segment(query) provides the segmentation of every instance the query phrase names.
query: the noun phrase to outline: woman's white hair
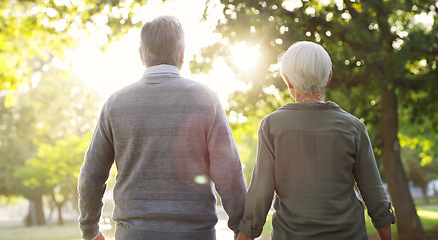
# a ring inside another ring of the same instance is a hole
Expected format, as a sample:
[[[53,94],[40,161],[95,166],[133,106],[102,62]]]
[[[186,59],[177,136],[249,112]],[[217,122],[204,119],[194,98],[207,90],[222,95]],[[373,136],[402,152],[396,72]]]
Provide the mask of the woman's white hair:
[[[160,16],[151,21],[144,24],[141,31],[140,49],[144,64],[148,67],[156,65],[165,64],[177,66],[180,63],[181,53],[184,47],[184,32],[180,22],[174,16]]]
[[[293,44],[280,58],[280,74],[287,77],[287,79],[296,92],[313,94],[313,90],[318,90],[324,88],[328,82],[332,65],[331,59],[329,55],[323,47],[315,43],[306,41],[301,41]]]

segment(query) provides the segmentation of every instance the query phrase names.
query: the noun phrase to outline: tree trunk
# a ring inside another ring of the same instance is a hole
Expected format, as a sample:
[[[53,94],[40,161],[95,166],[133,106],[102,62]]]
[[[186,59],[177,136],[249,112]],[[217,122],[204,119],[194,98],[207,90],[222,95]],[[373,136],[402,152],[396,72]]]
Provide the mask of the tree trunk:
[[[61,203],[57,204],[58,214],[58,225],[63,225],[64,223],[62,215],[62,205],[64,204],[59,204]]]
[[[75,190],[75,191],[72,192],[72,202],[74,203],[78,203],[79,201],[79,195],[77,190],[77,186]],[[78,204],[73,204],[73,208],[79,212]]]
[[[423,199],[424,204],[428,204],[429,203],[429,199],[427,193],[427,183],[422,183],[421,186],[422,193]]]
[[[438,197],[438,192],[437,187],[438,181],[434,181],[433,184],[433,188],[432,186],[433,190],[433,195],[434,197]]]
[[[388,184],[388,188],[397,218],[398,233],[401,240],[411,240],[427,239],[426,235],[424,231],[416,211],[413,199],[410,193],[407,178],[402,165],[400,153],[401,148],[397,134],[398,128],[397,97],[394,89],[387,83],[381,86],[381,116],[377,142],[382,152],[383,168],[383,173]]]
[[[43,208],[42,195],[39,195],[33,199],[29,199],[29,205],[28,214],[25,219],[25,225],[28,226],[44,225],[46,224],[44,214]]]

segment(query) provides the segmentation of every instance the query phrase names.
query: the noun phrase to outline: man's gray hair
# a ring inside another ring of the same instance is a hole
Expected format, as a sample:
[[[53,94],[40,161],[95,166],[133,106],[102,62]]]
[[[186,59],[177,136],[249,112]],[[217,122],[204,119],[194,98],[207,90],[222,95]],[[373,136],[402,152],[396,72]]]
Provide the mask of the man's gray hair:
[[[180,22],[174,16],[160,16],[151,21],[144,24],[141,31],[140,49],[144,64],[148,67],[156,65],[165,64],[177,66],[180,62],[181,53],[184,47],[184,32]]]
[[[324,88],[328,82],[332,65],[331,59],[329,55],[323,47],[315,43],[306,41],[301,41],[295,43],[291,46],[289,48],[280,59],[280,74],[286,76],[296,92],[313,94],[313,90],[318,90]]]

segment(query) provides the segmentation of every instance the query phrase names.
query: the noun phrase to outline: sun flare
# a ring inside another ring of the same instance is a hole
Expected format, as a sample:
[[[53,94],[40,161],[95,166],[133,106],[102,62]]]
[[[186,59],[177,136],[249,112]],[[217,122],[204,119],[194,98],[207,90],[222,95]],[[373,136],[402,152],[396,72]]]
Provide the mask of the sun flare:
[[[246,42],[242,42],[236,45],[235,45],[230,48],[231,52],[232,58],[233,63],[241,69],[245,71],[255,66],[260,56],[259,45],[249,46]]]
[[[138,14],[143,17],[142,22],[149,21],[160,15],[173,15],[181,21],[186,35],[185,62],[181,70],[182,76],[205,83],[217,92],[223,105],[227,107],[227,100],[230,94],[235,91],[248,89],[247,84],[240,82],[224,59],[219,57],[214,59],[213,68],[209,71],[195,74],[190,71],[190,62],[193,56],[199,53],[202,48],[213,44],[219,41],[221,35],[211,32],[212,28],[217,24],[217,20],[223,18],[222,8],[213,6],[220,0],[199,0],[173,1],[149,0],[146,5],[142,6]],[[138,51],[140,28],[132,28],[119,41],[113,42],[104,53],[99,49],[95,34],[82,37],[79,45],[69,56],[74,72],[87,84],[99,92],[105,100],[113,93],[124,86],[139,79],[143,75],[144,67],[141,63]],[[260,54],[259,45],[251,45],[245,42],[230,46],[232,63],[243,71],[247,71],[256,64]],[[208,13],[212,20],[206,21],[201,21],[205,3],[213,4]],[[188,8],[194,14],[186,14]]]

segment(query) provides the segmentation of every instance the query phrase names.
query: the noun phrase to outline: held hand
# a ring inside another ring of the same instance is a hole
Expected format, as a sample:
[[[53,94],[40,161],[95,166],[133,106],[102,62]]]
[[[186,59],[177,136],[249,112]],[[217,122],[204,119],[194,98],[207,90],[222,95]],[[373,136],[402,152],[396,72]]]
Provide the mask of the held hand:
[[[83,239],[86,240],[105,240],[105,238],[103,234],[102,233],[101,231],[100,233],[96,238],[92,239]]]
[[[95,240],[105,240],[105,238],[103,234],[101,232],[99,235]]]
[[[252,240],[255,238],[248,238],[245,233],[240,232],[237,240]]]

